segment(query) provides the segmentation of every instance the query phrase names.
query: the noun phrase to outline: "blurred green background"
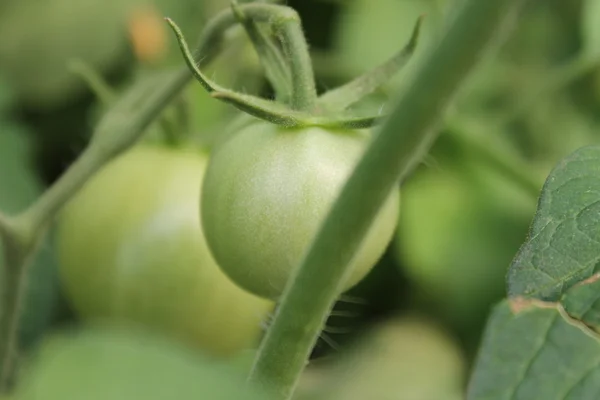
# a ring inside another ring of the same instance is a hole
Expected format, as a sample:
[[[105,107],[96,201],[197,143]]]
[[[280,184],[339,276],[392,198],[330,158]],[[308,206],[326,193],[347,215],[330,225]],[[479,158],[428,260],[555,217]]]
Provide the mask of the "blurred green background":
[[[368,278],[341,298],[313,354],[313,363],[303,380],[299,397],[340,398],[459,399],[491,306],[505,295],[504,277],[511,260],[526,237],[545,176],[560,159],[578,147],[599,141],[600,73],[594,67],[576,69],[599,34],[592,28],[600,23],[600,8],[582,0],[531,0],[507,42],[485,58],[459,96],[432,151],[404,182],[400,220],[395,240]],[[197,37],[209,17],[229,4],[224,0],[4,0],[0,5],[0,208],[11,213],[24,209],[69,166],[85,146],[103,106],[81,77],[68,68],[77,59],[101,75],[117,93],[143,75],[184,65],[174,41],[160,17],[171,16],[190,38]],[[441,33],[446,13],[461,0],[287,0],[300,13],[313,56],[319,90],[334,87],[384,61],[405,44],[418,15],[428,14],[418,52],[405,70],[387,86],[358,107],[375,110],[407,83],[427,46]],[[59,290],[51,233],[34,260],[21,332],[24,349],[37,345],[44,332],[79,324]],[[228,53],[210,67],[211,76],[225,86],[271,95],[252,50],[244,43],[244,51]],[[196,134],[204,141],[216,136],[235,111],[209,98],[196,83],[183,94],[193,100],[191,114]],[[358,381],[351,377],[367,374],[371,369],[397,371]],[[376,387],[391,386],[394,396],[377,395]],[[440,381],[439,392],[428,391],[432,381]]]

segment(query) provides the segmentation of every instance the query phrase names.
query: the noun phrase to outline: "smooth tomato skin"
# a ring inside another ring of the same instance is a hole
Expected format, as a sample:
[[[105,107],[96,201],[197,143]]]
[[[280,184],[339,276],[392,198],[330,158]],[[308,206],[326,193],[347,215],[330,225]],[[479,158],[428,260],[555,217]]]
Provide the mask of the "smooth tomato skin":
[[[237,286],[219,269],[211,255],[202,232],[198,208],[202,178],[207,164],[207,157],[196,150],[173,149],[144,145],[129,152],[108,165],[86,184],[65,208],[58,221],[58,249],[62,284],[75,310],[83,317],[130,321],[165,332],[217,355],[229,355],[255,344],[261,331],[261,323],[272,308],[272,303],[250,294]]]
[[[333,131],[320,128],[286,129],[264,122],[255,122],[238,131],[214,151],[208,167],[202,194],[201,209],[203,225],[209,246],[220,267],[240,286],[260,296],[275,299],[281,294],[293,268],[299,264],[333,203],[366,147],[370,134],[366,131]],[[384,252],[394,233],[399,210],[399,191],[393,189],[378,215],[352,264],[353,271],[343,286],[344,291],[358,283],[372,268]]]

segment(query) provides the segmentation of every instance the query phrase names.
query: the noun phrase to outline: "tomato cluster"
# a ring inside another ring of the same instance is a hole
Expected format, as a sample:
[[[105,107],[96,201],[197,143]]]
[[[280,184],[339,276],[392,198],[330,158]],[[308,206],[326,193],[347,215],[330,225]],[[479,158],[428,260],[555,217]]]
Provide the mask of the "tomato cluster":
[[[191,143],[151,146],[146,142],[112,162],[90,180],[65,208],[59,220],[58,244],[64,288],[77,312],[87,318],[126,321],[152,327],[191,342],[213,353],[230,354],[252,345],[260,334],[261,324],[292,278],[334,203],[370,141],[371,131],[352,127],[370,127],[374,122],[359,123],[345,110],[351,105],[318,99],[309,80],[297,79],[312,73],[306,64],[296,60],[292,82],[294,96],[277,104],[231,91],[225,91],[240,109],[255,117],[233,125],[214,146],[210,155],[201,152]],[[350,263],[348,273],[338,285],[339,294],[361,281],[378,261],[392,239],[399,214],[399,191],[393,188],[382,206]],[[211,92],[221,88],[206,78],[190,55],[180,29],[169,19],[194,76]],[[281,13],[282,8],[266,6],[269,13]],[[381,73],[362,78],[379,81]]]
[[[168,333],[216,354],[230,354],[253,345],[269,312],[313,239],[320,225],[366,146],[370,136],[367,130],[328,130],[321,128],[286,129],[264,122],[252,121],[219,146],[211,157],[196,148],[143,144],[108,164],[66,206],[59,219],[57,239],[62,283],[75,310],[85,318],[134,322]],[[351,274],[341,289],[346,290],[361,280],[376,263],[392,238],[399,212],[399,194],[397,189],[390,194],[353,261]]]

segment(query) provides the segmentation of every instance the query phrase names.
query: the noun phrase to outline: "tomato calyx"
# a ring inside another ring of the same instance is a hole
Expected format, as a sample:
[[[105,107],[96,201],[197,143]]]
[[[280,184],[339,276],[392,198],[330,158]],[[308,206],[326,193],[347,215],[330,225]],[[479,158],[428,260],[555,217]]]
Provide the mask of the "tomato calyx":
[[[416,21],[411,37],[406,45],[399,52],[383,63],[346,84],[331,90],[317,97],[314,89],[315,85],[311,62],[306,41],[302,33],[299,18],[294,10],[286,6],[263,4],[238,4],[234,2],[232,11],[238,20],[245,28],[265,68],[268,78],[276,92],[277,101],[269,100],[252,95],[241,93],[225,88],[208,78],[199,68],[179,27],[170,18],[165,18],[174,32],[186,64],[197,81],[215,98],[232,105],[245,113],[274,124],[289,128],[298,128],[316,126],[326,128],[359,129],[372,127],[382,120],[384,115],[355,116],[350,114],[347,109],[367,96],[385,83],[406,65],[416,49],[423,17]],[[277,46],[259,30],[258,22],[270,24],[273,32],[281,41],[286,57],[281,55]]]

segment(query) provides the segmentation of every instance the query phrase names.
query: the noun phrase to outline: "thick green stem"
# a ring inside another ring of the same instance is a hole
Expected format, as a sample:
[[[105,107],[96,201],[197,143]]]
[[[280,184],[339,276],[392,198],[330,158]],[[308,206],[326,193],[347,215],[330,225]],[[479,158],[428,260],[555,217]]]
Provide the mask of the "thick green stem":
[[[304,34],[300,23],[300,19],[297,13],[293,10],[279,6],[272,6],[287,10],[274,24],[276,28],[280,25],[281,35],[281,39],[291,67],[292,83],[293,88],[291,105],[293,109],[302,110],[311,110],[315,105],[317,97],[316,88],[312,63]]]
[[[23,287],[25,283],[25,272],[28,258],[32,252],[33,244],[28,240],[31,236],[17,221],[0,214],[0,236],[3,246],[4,269],[0,273],[0,299],[2,306],[0,317],[0,393],[5,393],[10,389],[13,379],[14,366],[18,353],[17,344],[18,325],[23,297]]]
[[[457,90],[513,8],[523,0],[467,0],[446,33],[428,55],[411,83],[394,108],[394,112],[373,139],[330,212],[301,264],[286,287],[273,322],[261,345],[249,378],[250,382],[272,391],[276,399],[289,399],[306,364],[309,355],[340,292],[349,265],[377,212],[408,169],[422,158],[437,136],[436,125]]]
[[[18,329],[15,329],[19,323],[24,293],[24,286],[26,282],[25,276],[26,272],[26,259],[17,260],[13,258],[11,261],[14,265],[18,264],[24,266],[16,270],[5,271],[3,276],[4,280],[2,284],[2,296],[0,296],[3,306],[3,312],[0,319],[0,393],[4,393],[11,389],[14,376],[13,375],[14,367],[18,353]],[[8,261],[11,257],[4,257]]]

